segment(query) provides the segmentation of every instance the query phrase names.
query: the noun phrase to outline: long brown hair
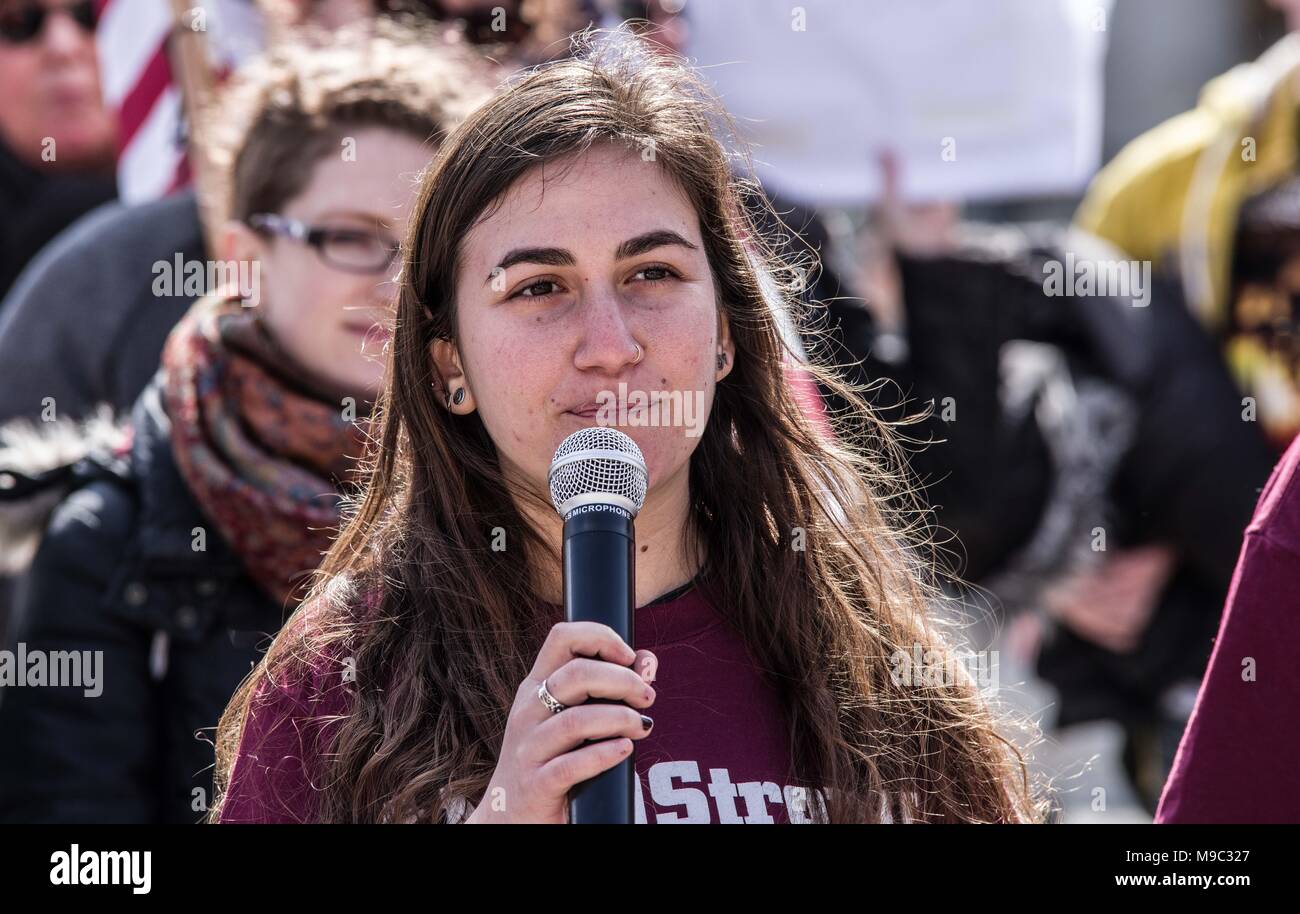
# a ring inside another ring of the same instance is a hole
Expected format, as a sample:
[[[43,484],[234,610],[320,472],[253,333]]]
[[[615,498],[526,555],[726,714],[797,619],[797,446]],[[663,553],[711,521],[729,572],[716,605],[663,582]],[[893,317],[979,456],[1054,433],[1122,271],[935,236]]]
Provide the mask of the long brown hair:
[[[852,406],[852,415],[833,417],[838,438],[828,441],[793,400],[782,363],[786,350],[772,298],[797,315],[801,265],[782,260],[756,229],[751,208],[766,206],[756,186],[738,177],[714,131],[730,123],[694,73],[622,31],[581,35],[578,56],[531,70],[478,110],[449,138],[421,190],[407,244],[388,376],[377,406],[368,485],[323,563],[311,598],[234,697],[218,729],[218,786],[226,783],[253,695],[267,678],[302,670],[332,648],[345,644],[358,687],[318,786],[318,821],[441,821],[454,817],[454,803],[479,802],[494,770],[509,710],[547,632],[561,617],[538,606],[530,567],[560,559],[517,507],[537,495],[510,487],[480,417],[450,414],[429,354],[432,340],[456,338],[455,282],[460,241],[527,170],[580,152],[595,142],[621,143],[652,158],[684,190],[698,214],[707,255],[736,346],[734,370],[718,384],[709,422],[691,459],[688,547],[705,558],[708,587],[719,610],[784,697],[797,773],[825,793],[828,820],[1023,821],[1041,817],[1024,761],[969,678],[896,676],[898,651],[938,664],[954,657],[947,636],[928,610],[939,597],[923,514],[905,483],[894,432],[872,415],[860,392],[816,364],[808,370]],[[377,592],[377,612],[357,613],[358,593]],[[496,527],[524,549],[492,550]]]

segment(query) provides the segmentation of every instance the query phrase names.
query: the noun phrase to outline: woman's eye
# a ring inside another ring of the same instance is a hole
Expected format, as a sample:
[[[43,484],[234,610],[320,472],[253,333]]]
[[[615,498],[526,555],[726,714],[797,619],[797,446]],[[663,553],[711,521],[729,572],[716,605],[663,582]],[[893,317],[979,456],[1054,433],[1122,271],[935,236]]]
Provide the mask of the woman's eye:
[[[665,266],[650,266],[640,270],[633,276],[642,277],[645,282],[655,283],[660,282],[677,275],[673,270]]]
[[[543,297],[553,293],[557,283],[551,280],[539,280],[522,287],[513,297]]]
[[[332,241],[338,244],[351,245],[361,245],[370,243],[375,240],[375,236],[360,233],[340,231],[334,233]]]

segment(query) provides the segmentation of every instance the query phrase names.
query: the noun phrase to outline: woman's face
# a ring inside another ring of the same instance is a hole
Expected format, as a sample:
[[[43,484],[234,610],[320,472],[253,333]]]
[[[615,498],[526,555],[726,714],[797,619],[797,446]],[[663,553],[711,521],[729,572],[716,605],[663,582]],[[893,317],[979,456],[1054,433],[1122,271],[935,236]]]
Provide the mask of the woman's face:
[[[23,42],[0,36],[0,86],[4,87],[5,101],[0,106],[0,138],[23,162],[43,168],[65,165],[75,168],[111,167],[116,125],[102,99],[93,30],[74,19],[68,3],[57,0],[0,0],[0,14],[16,24],[22,20],[26,9],[39,8],[46,12],[40,31]]]
[[[369,399],[379,390],[383,372],[382,346],[390,337],[396,288],[393,279],[400,265],[397,261],[369,272],[352,272],[331,264],[330,255],[345,256],[350,265],[363,258],[351,252],[369,245],[364,241],[335,241],[322,257],[321,251],[291,237],[275,236],[264,238],[240,226],[235,233],[247,247],[245,255],[260,262],[262,319],[281,347],[300,365],[335,388]],[[279,215],[316,228],[353,230],[394,245],[404,234],[421,172],[431,159],[431,148],[406,135],[382,129],[366,129],[355,132],[355,155],[334,154],[317,162],[305,190],[281,208]]]
[[[435,341],[432,354],[450,390],[464,385],[468,396],[451,410],[462,414],[477,410],[496,446],[504,468],[544,493],[550,462],[559,443],[574,430],[595,425],[615,425],[637,442],[647,461],[652,492],[669,480],[681,481],[711,408],[716,382],[727,374],[735,357],[692,204],[657,164],[606,143],[562,162],[536,168],[515,182],[489,217],[479,222],[464,239],[456,281],[457,345]],[[718,369],[719,349],[726,352],[726,365]]]

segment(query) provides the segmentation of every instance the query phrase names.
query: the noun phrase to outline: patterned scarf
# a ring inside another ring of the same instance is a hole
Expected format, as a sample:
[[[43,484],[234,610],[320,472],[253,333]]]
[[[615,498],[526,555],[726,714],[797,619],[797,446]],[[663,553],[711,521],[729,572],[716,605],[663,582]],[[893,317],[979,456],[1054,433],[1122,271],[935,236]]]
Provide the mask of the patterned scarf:
[[[180,474],[202,510],[240,558],[254,581],[282,606],[300,601],[309,573],[317,567],[340,523],[341,484],[356,481],[352,463],[364,450],[369,404],[358,400],[356,422],[344,417],[344,397],[297,367],[267,332],[256,310],[220,295],[199,299],[168,337],[163,354],[163,400],[171,422],[171,442]]]

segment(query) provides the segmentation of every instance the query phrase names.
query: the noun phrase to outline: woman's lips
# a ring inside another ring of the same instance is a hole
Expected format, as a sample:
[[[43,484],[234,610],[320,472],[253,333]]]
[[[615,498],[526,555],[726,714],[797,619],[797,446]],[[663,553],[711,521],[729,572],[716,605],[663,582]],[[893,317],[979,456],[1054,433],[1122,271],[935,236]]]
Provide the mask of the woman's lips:
[[[566,411],[570,414],[585,419],[594,419],[605,415],[611,421],[620,416],[635,416],[643,414],[650,407],[646,404],[632,404],[617,401],[612,398],[603,403],[594,401]]]
[[[391,336],[391,332],[380,324],[374,323],[365,324],[355,323],[344,324],[344,328],[350,332],[361,336],[378,340],[386,340]]]

